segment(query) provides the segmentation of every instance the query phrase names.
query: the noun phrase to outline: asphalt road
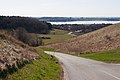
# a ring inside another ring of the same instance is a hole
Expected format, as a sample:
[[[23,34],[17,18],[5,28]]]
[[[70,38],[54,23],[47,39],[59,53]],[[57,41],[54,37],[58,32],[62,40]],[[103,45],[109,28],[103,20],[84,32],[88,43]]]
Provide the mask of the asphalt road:
[[[110,64],[101,62],[88,59],[83,58],[70,55],[57,52],[51,52],[45,51],[45,53],[53,55],[59,59],[62,64],[64,72],[64,80],[120,80],[120,65],[118,64]]]

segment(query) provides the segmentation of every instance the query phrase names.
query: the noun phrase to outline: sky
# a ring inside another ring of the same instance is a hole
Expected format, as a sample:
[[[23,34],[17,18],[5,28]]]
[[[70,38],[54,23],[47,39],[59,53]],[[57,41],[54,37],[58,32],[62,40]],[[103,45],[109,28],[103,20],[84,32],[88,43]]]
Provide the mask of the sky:
[[[58,17],[62,16],[60,17],[120,17],[120,0],[0,0],[0,15],[11,16],[19,16],[36,17],[46,17],[44,16],[54,17],[54,16]]]

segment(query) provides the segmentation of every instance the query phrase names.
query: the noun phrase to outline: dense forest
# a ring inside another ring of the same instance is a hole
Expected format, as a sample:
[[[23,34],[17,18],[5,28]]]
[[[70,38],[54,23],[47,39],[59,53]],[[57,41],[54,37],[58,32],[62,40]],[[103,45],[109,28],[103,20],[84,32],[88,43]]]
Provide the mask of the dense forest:
[[[20,27],[24,28],[26,30],[31,33],[41,33],[45,34],[49,33],[49,31],[52,27],[52,25],[51,24],[44,21],[39,21],[38,19],[34,18],[26,17],[12,16],[0,16],[0,29],[4,29],[11,30],[16,29]]]

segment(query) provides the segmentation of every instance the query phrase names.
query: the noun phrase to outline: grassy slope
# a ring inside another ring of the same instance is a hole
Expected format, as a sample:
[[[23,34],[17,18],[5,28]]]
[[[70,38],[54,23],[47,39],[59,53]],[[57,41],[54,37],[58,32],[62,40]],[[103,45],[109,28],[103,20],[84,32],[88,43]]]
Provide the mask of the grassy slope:
[[[105,62],[112,63],[120,63],[120,50],[112,50],[108,51],[98,52],[93,53],[79,54],[78,56],[91,59]]]
[[[57,49],[58,49],[63,52],[76,52],[80,53],[79,52],[83,53],[90,52],[98,52],[102,51],[111,50],[120,49],[120,44],[119,46],[120,42],[120,23],[116,24],[100,29],[86,34],[81,35],[71,39],[64,41],[63,42],[50,45],[46,46],[49,47],[51,47]]]
[[[37,60],[33,61],[33,64],[28,64],[24,67],[21,69],[20,69],[16,72],[8,76],[8,79],[11,80],[60,80],[61,67],[55,62],[59,62],[58,61],[55,57],[51,59],[50,56],[50,55],[43,53],[41,49],[40,48],[36,48],[36,49],[40,54],[41,52],[41,57]]]
[[[55,29],[56,30],[51,31],[51,33],[46,35],[41,34],[43,35],[40,36],[45,37],[50,37],[52,39],[44,39],[43,41],[45,45],[55,43],[60,42],[64,40],[66,40],[72,38],[72,35],[67,34],[68,32],[63,30],[59,30]]]

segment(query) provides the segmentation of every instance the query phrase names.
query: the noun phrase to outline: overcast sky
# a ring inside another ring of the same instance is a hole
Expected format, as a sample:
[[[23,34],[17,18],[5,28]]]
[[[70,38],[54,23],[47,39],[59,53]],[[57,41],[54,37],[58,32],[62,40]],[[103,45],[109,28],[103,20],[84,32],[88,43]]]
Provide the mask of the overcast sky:
[[[85,16],[90,17],[88,16],[92,17],[90,16],[97,17],[95,16],[102,17],[106,17],[110,16],[108,17],[114,16],[112,17],[117,17],[119,16],[120,18],[120,0],[0,0],[0,15],[23,16],[65,16],[69,17],[67,16],[79,17],[83,16],[83,17]]]

